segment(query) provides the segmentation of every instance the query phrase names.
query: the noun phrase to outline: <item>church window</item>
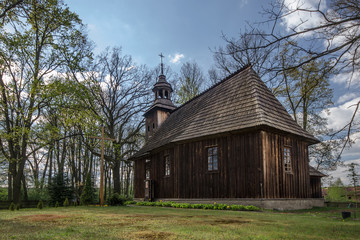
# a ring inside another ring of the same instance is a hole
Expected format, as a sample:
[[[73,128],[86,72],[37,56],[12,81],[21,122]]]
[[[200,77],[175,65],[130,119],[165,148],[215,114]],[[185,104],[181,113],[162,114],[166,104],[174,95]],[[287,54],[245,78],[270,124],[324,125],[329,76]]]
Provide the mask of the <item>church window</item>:
[[[161,90],[159,92],[159,98],[163,98],[163,94]]]
[[[168,99],[170,97],[168,95],[168,91],[165,91],[165,98]]]
[[[218,170],[218,149],[216,145],[215,147],[211,147],[207,148],[208,152],[208,171],[214,171]]]
[[[150,131],[150,126],[148,124],[148,131]]]
[[[153,130],[155,128],[155,124],[153,122]]]
[[[170,176],[170,159],[168,155],[164,157],[165,169],[165,176]]]
[[[284,169],[286,173],[290,173],[292,172],[291,159],[291,148],[289,147],[284,147],[283,152]]]

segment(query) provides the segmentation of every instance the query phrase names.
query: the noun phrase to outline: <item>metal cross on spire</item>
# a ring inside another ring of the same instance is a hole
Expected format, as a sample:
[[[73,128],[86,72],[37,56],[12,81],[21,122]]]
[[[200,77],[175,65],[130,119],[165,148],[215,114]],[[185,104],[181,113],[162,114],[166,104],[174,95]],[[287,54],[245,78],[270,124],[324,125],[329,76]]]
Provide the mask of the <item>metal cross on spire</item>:
[[[159,55],[161,59],[161,75],[163,75],[163,60],[164,56],[161,52]]]

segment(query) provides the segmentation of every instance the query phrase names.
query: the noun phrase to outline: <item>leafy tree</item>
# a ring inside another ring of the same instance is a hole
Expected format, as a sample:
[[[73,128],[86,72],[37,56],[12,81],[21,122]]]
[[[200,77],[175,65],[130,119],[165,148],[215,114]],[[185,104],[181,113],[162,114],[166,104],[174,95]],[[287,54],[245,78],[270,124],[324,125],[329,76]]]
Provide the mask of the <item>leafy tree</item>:
[[[340,178],[337,179],[337,180],[328,187],[327,198],[327,200],[332,201],[346,201],[346,191],[344,186]]]
[[[179,81],[180,83],[179,89],[177,93],[178,97],[179,98],[177,102],[181,104],[182,104],[188,101],[192,98],[199,94],[200,92],[201,87],[204,81],[204,77],[202,72],[199,66],[196,62],[190,63],[191,62],[186,62],[181,66],[180,73]]]
[[[59,73],[71,63],[75,65],[77,60],[84,56],[85,52],[80,55],[75,50],[76,46],[83,44],[87,41],[83,34],[81,21],[77,15],[69,10],[61,0],[46,0],[42,1],[26,1],[18,8],[16,17],[9,18],[6,24],[0,26],[1,30],[0,37],[0,142],[0,151],[9,164],[8,197],[18,204],[20,198],[21,184],[24,180],[24,169],[26,161],[32,153],[29,148],[29,143],[36,130],[37,122],[42,114],[45,106],[50,102],[51,98],[46,81],[56,69]]]
[[[94,189],[90,173],[88,173],[86,178],[85,185],[83,191],[81,195],[80,202],[83,205],[87,205],[92,204],[94,203],[96,198],[95,193],[95,189]]]
[[[69,182],[67,178],[61,174],[56,174],[50,183],[48,187],[48,191],[50,196],[50,205],[54,206],[56,203],[64,203],[66,198],[71,199],[72,199],[73,195],[73,190],[71,186],[69,186]]]
[[[181,67],[179,80],[180,84],[177,94],[179,98],[177,102],[181,104],[185,103],[186,102],[194,97],[200,93],[200,90],[204,81],[204,77],[202,72],[200,68],[196,62],[190,63],[191,62],[186,62]]]

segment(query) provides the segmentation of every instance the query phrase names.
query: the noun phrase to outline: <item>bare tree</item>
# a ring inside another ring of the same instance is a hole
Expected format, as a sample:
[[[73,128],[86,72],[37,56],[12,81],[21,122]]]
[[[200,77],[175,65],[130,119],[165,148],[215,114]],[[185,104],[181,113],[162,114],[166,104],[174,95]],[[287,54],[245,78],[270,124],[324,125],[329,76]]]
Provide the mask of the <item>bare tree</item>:
[[[226,38],[227,46],[226,50],[219,49],[214,56],[220,55],[220,63],[224,62],[221,57],[229,59],[242,65],[248,60],[262,76],[264,72],[265,79],[272,82],[271,89],[275,90],[284,83],[283,72],[301,68],[317,61],[327,62],[318,71],[332,72],[349,76],[349,85],[360,73],[360,5],[358,0],[331,0],[327,8],[322,0],[315,2],[282,0],[273,2],[268,9],[264,10],[266,21],[249,26],[250,30],[241,34],[239,40],[235,40]],[[354,112],[348,122],[339,132],[347,134],[340,155],[346,146],[351,146],[351,134],[356,130],[357,118],[359,110],[360,100],[353,106]],[[301,57],[296,61],[288,61],[284,66],[279,60],[281,49],[284,45],[296,52]],[[255,53],[260,53],[260,58],[254,57]],[[266,61],[261,59],[261,54]],[[249,56],[249,52],[254,54]]]
[[[113,48],[112,50],[108,49],[98,57],[88,78],[91,80],[89,88],[96,102],[92,107],[94,112],[98,115],[101,122],[105,127],[106,135],[111,138],[117,139],[105,155],[105,160],[111,165],[114,188],[114,193],[121,193],[120,181],[120,170],[123,162],[127,167],[130,163],[126,159],[136,150],[131,145],[136,145],[141,137],[141,131],[143,124],[141,113],[150,106],[151,101],[149,93],[150,73],[144,66],[137,66],[132,60],[131,56],[121,54],[121,48]]]

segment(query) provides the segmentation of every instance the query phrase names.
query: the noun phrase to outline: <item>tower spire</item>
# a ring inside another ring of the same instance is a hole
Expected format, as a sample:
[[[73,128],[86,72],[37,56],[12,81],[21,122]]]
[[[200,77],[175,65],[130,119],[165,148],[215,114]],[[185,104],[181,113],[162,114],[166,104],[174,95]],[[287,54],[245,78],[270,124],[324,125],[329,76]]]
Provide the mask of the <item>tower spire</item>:
[[[161,59],[161,75],[163,75],[163,59],[164,57],[162,53],[159,54],[159,55]]]

